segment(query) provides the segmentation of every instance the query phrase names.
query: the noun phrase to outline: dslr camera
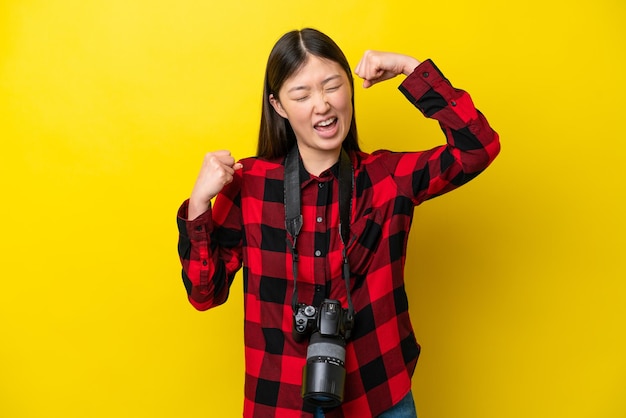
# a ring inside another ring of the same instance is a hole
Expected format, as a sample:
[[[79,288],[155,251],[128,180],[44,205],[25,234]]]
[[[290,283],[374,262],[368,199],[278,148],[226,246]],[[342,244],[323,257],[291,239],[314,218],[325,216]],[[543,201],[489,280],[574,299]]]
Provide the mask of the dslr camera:
[[[327,407],[334,407],[340,405],[343,401],[346,372],[345,367],[345,348],[346,342],[349,338],[354,325],[354,319],[347,309],[343,309],[339,301],[325,298],[319,308],[301,303],[297,305],[293,317],[293,337],[296,342],[303,342],[306,338],[310,337],[309,345],[307,350],[306,363],[303,369],[302,397],[308,402],[316,406]]]

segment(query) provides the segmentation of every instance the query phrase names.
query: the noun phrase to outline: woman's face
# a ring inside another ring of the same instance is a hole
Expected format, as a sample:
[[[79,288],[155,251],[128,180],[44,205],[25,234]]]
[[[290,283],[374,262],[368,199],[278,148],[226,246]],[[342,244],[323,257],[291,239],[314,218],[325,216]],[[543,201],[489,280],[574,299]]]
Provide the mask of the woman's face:
[[[295,134],[302,158],[334,158],[333,163],[337,159],[343,142],[349,131],[352,119],[353,110],[352,105],[352,89],[347,75],[343,69],[337,62],[309,55],[308,59],[302,67],[284,82],[278,93],[278,98],[270,94],[270,101],[277,113],[288,120]]]

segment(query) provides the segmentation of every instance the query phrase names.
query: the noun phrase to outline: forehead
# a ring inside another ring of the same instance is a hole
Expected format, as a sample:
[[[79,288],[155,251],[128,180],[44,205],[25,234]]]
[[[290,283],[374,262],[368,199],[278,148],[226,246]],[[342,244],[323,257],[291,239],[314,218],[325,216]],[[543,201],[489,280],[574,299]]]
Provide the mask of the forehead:
[[[284,81],[283,88],[291,88],[295,86],[309,86],[323,83],[331,78],[335,78],[338,76],[344,79],[348,79],[344,70],[340,64],[331,60],[318,57],[313,55],[309,55],[306,62],[288,78]]]

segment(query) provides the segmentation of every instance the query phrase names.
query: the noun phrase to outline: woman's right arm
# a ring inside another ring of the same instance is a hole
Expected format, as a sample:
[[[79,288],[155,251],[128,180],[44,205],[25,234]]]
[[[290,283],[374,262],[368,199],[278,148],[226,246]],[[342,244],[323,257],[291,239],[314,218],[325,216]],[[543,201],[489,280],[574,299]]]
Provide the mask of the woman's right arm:
[[[225,149],[220,151],[210,152],[205,155],[201,169],[193,189],[189,200],[188,217],[187,219],[192,220],[209,209],[211,200],[222,190],[224,186],[232,182],[235,171],[242,168],[241,163],[236,163],[230,152]]]
[[[236,163],[227,150],[206,155],[191,196],[179,209],[177,222],[179,231],[178,252],[182,267],[182,278],[191,304],[198,310],[205,310],[221,304],[227,300],[229,288],[235,275],[241,266],[241,209],[238,205],[241,176],[236,172],[242,167],[240,163]],[[214,204],[221,206],[228,205],[228,210],[221,213],[229,213],[226,219],[214,220],[212,215],[211,200],[221,191]]]

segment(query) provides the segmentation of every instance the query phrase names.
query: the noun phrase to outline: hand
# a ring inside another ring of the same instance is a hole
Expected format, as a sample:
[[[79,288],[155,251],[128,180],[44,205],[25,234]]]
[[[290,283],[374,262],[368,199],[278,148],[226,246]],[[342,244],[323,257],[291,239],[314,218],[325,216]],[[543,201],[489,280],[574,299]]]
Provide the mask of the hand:
[[[192,220],[204,212],[209,208],[210,202],[223,188],[226,185],[232,182],[235,171],[242,168],[242,163],[235,163],[235,159],[231,155],[230,151],[224,150],[219,151],[210,152],[205,155],[202,166],[189,200],[188,219]]]
[[[369,50],[364,53],[355,70],[356,75],[364,79],[363,87],[368,88],[377,83],[383,81],[390,79],[400,74],[410,75],[421,62],[416,59],[406,55],[394,53],[374,51]]]

